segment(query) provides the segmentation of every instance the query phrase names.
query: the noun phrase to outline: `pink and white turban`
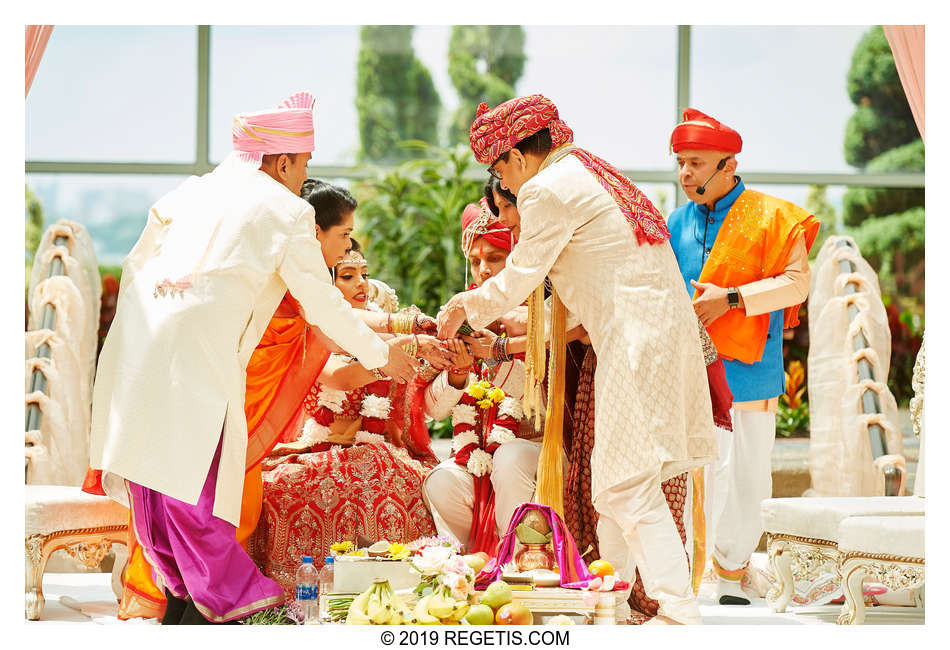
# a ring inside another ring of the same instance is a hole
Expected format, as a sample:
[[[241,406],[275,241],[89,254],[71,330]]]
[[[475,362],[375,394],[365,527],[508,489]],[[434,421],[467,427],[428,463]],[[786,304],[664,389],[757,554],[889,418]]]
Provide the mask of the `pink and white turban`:
[[[312,152],[314,148],[314,122],[313,111],[315,100],[309,92],[298,92],[285,99],[276,109],[247,113],[240,113],[235,116],[232,125],[233,148],[242,162],[255,164],[258,169],[265,154],[295,153]]]

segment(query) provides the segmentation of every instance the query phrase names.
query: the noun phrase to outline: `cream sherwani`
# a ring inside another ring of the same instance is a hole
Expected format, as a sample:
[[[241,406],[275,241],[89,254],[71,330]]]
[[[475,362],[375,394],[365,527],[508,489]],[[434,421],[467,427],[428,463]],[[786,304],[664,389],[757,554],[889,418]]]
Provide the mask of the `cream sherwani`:
[[[683,622],[699,622],[699,611],[690,588],[686,558],[659,482],[716,458],[716,445],[705,365],[694,313],[669,243],[639,245],[631,228],[613,198],[575,156],[553,151],[536,175],[522,186],[517,196],[522,233],[503,270],[480,287],[459,296],[470,324],[479,329],[521,302],[548,275],[562,301],[587,330],[598,359],[595,380],[595,440],[591,458],[592,498],[600,517],[598,532],[602,556],[613,564],[619,577],[632,582],[638,564],[647,595],[660,601],[659,613]]]
[[[289,289],[302,306],[306,319],[371,369],[387,364],[388,348],[355,314],[331,282],[315,233],[313,207],[263,172],[236,163],[230,158],[211,173],[190,179],[154,204],[144,232],[125,261],[115,319],[100,356],[93,398],[90,463],[107,472],[105,484],[113,497],[123,498],[114,475],[191,504],[196,504],[220,439],[221,451],[213,514],[235,525],[239,524],[247,437],[244,402],[247,363],[282,296]],[[181,282],[182,290],[155,291],[164,281]]]
[[[633,231],[610,195],[576,157],[569,155],[548,166],[522,186],[517,199],[521,220],[521,237],[508,258],[505,269],[482,285],[459,296],[471,325],[479,329],[522,302],[547,274],[567,308],[587,330],[598,358],[595,382],[595,443],[592,455],[592,497],[636,474],[652,469],[658,470],[662,480],[707,463],[715,457],[715,438],[704,361],[691,302],[682,290],[682,280],[670,244],[638,245]]]

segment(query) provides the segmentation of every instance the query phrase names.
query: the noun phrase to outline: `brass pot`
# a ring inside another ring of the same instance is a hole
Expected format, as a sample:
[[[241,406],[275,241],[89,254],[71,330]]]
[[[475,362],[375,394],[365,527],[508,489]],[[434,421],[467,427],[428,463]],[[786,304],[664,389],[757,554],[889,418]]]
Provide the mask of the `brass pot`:
[[[547,542],[544,544],[524,544],[522,549],[515,555],[515,563],[518,571],[522,572],[534,569],[542,569],[551,570],[556,562],[553,553],[549,550]]]

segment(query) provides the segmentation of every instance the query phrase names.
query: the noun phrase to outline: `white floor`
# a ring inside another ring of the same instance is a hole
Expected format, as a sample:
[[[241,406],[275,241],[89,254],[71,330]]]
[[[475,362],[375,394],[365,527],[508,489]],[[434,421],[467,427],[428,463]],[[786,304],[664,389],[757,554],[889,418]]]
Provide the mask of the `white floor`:
[[[46,603],[40,620],[28,624],[86,623],[104,625],[143,625],[158,624],[153,620],[120,621],[116,616],[117,604],[110,585],[111,573],[51,573],[44,576],[44,593]],[[840,610],[840,604],[817,607],[792,607],[788,613],[777,614],[770,611],[764,599],[755,599],[750,606],[721,606],[715,600],[714,584],[703,583],[698,598],[705,625],[834,625]],[[876,607],[869,614],[866,624],[902,624],[923,623],[921,613],[911,608],[889,607]]]

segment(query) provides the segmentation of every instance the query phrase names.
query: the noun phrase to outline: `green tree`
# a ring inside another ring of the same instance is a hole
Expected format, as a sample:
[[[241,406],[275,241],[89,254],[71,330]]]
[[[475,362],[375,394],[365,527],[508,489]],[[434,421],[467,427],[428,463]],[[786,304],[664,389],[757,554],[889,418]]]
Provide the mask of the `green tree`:
[[[440,100],[428,69],[416,58],[412,46],[413,25],[361,26],[357,70],[357,107],[361,146],[358,157],[362,161],[389,163],[404,160],[411,155],[412,149],[399,146],[400,142],[407,140],[421,140],[434,143],[437,139]]]
[[[359,201],[357,237],[365,247],[372,274],[393,287],[399,296],[401,306],[413,304],[433,316],[449,297],[464,289],[465,261],[460,249],[461,228],[460,217],[465,205],[477,201],[481,194],[481,183],[464,177],[473,164],[470,149],[461,146],[445,150],[422,142],[413,142],[412,147],[420,157],[387,169],[378,169],[373,176],[353,188]]]
[[[523,73],[526,59],[524,52],[525,34],[523,28],[517,25],[464,25],[453,27],[449,47],[449,75],[460,97],[460,105],[450,126],[449,141],[453,143],[468,143],[468,135],[478,104],[483,101],[492,107],[515,96],[514,86]]]
[[[924,172],[924,148],[903,90],[889,45],[881,27],[876,25],[867,32],[856,47],[847,78],[847,91],[857,110],[847,124],[844,141],[844,153],[847,163],[874,173]],[[864,255],[878,271],[883,291],[891,294],[905,307],[921,310],[923,302],[924,252],[924,190],[919,188],[855,188],[848,189],[843,198],[842,215],[844,224],[850,228]]]
[[[827,185],[811,185],[803,207],[820,221],[821,225],[817,238],[811,249],[810,257],[814,259],[829,235],[835,233],[837,228],[837,212],[827,197]]]
[[[25,187],[25,217],[26,221],[25,230],[25,250],[27,263],[31,263],[42,237],[45,220],[42,206],[39,200],[29,187]]]

